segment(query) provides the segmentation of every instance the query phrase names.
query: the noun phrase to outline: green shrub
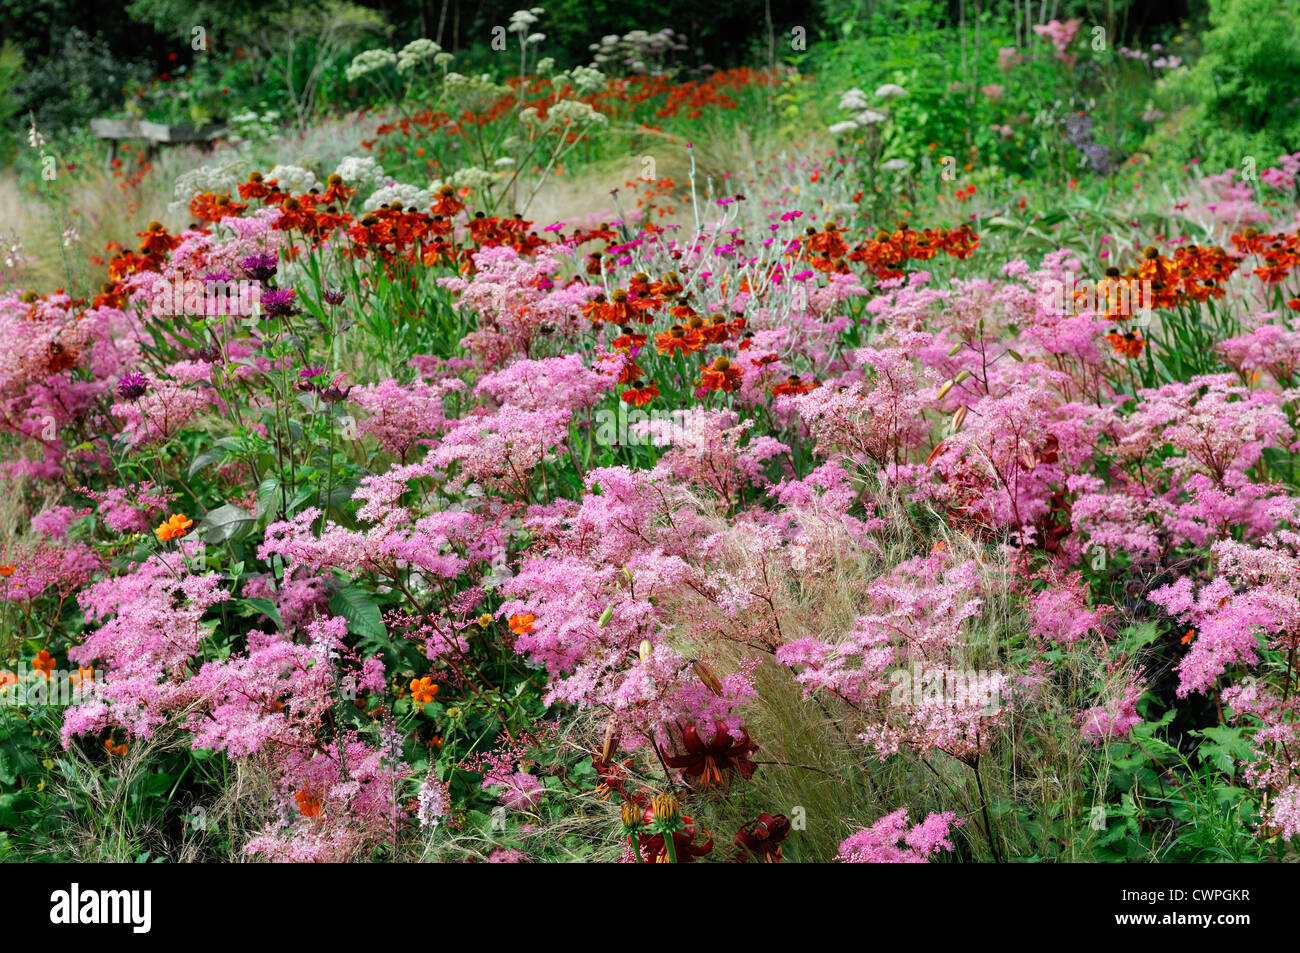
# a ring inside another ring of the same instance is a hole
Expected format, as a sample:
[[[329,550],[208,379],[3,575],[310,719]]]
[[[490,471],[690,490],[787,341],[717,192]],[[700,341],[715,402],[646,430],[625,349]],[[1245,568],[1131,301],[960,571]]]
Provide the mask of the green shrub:
[[[1294,5],[1283,0],[1211,0],[1211,30],[1204,35],[1204,53],[1194,65],[1177,71],[1158,94],[1158,104],[1173,116],[1166,138],[1153,148],[1158,156],[1186,162],[1187,157],[1199,157],[1212,166],[1237,167],[1247,155],[1265,162],[1300,148],[1300,18]]]

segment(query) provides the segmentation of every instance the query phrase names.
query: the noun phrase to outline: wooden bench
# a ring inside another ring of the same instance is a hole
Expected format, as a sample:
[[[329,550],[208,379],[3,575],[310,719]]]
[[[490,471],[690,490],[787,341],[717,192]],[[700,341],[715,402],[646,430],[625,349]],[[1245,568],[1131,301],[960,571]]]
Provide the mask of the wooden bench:
[[[105,166],[111,169],[119,143],[124,140],[143,139],[149,143],[148,155],[152,155],[157,146],[190,143],[199,143],[207,146],[226,132],[225,124],[216,123],[198,127],[190,125],[173,125],[131,118],[125,119],[93,119],[90,124],[92,133],[99,139],[108,141],[109,145]]]

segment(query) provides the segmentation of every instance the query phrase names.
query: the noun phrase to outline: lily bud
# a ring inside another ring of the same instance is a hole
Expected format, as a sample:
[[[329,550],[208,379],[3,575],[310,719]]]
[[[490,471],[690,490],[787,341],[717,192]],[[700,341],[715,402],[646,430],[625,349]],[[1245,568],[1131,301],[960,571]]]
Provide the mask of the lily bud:
[[[697,660],[692,663],[693,668],[702,683],[717,696],[722,696],[724,691],[723,684],[713,669],[708,663]]]

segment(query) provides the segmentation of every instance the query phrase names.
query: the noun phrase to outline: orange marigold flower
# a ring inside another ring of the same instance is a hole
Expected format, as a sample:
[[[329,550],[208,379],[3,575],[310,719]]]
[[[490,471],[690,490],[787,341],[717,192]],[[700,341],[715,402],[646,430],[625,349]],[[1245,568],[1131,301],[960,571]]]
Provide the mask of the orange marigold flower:
[[[7,578],[13,574],[16,570],[16,565],[10,564],[0,565],[0,578]]]
[[[125,756],[128,752],[128,745],[125,743],[115,745],[111,738],[105,740],[104,745],[107,752],[110,756],[119,757]]]
[[[186,535],[189,529],[193,525],[193,521],[181,514],[174,514],[156,528],[155,533],[160,541],[168,542]]]
[[[322,804],[320,798],[304,790],[296,792],[294,796],[299,811],[304,817],[313,818],[320,814],[322,808]]]
[[[31,663],[33,668],[41,672],[48,678],[53,670],[56,666],[56,661],[47,650],[41,649]]]
[[[439,686],[428,675],[418,679],[412,680],[410,684],[411,696],[414,701],[421,706],[432,701],[438,692]]]
[[[536,618],[531,614],[524,615],[512,615],[509,620],[509,625],[511,630],[517,637],[531,632]]]

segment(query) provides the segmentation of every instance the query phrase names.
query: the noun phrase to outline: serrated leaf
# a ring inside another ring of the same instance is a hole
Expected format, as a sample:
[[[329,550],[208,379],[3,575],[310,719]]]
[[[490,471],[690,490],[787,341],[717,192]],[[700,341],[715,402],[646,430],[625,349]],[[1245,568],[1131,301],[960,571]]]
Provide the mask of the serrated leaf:
[[[1242,729],[1225,726],[1211,726],[1197,733],[1208,741],[1199,747],[1198,753],[1225,774],[1232,774],[1237,763],[1252,761],[1255,756],[1254,750],[1248,741],[1244,738]]]

